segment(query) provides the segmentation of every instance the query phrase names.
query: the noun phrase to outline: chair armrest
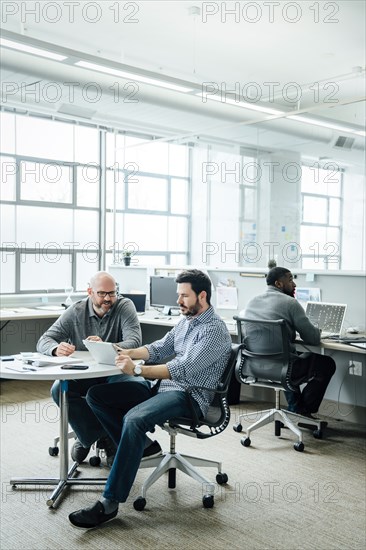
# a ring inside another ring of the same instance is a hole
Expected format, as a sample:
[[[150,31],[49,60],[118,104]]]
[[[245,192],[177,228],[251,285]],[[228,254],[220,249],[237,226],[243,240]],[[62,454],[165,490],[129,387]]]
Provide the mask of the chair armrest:
[[[216,388],[201,386],[190,386],[184,389],[188,401],[192,416],[193,422],[190,429],[193,429],[199,425],[203,417],[199,418],[196,412],[196,410],[193,404],[194,399],[192,395],[193,390],[197,389],[202,390],[209,391],[216,395],[226,394],[227,389],[223,389],[223,390]]]
[[[215,395],[224,395],[227,393],[230,382],[235,364],[238,359],[240,350],[244,348],[243,344],[232,344],[231,353],[228,362],[216,387],[196,386],[189,386],[184,389],[190,408],[193,421],[191,428],[193,429],[197,426],[201,425],[202,420],[202,416],[199,418],[194,407],[192,394],[194,390],[201,390],[211,392]]]
[[[184,389],[189,406],[191,412],[192,420],[193,421],[190,427],[192,430],[197,426],[199,425],[199,421],[200,421],[198,414],[197,416],[196,408],[194,405],[194,400],[196,404],[197,403],[192,396],[192,391],[195,389],[202,389],[202,388],[194,386],[190,386]]]
[[[203,418],[201,412],[201,416],[198,415],[194,403],[197,404],[192,395],[193,390],[197,389],[202,390],[210,391],[216,394],[221,394],[225,393],[225,390],[218,390],[215,388],[210,388],[202,386],[190,386],[184,389],[184,391],[187,399],[191,414],[192,422],[189,428],[193,430],[200,425]]]

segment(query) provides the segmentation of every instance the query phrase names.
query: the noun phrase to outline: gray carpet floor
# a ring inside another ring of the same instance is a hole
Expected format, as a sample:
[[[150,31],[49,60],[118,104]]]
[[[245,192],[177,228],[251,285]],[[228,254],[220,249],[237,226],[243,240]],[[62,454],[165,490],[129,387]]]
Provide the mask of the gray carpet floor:
[[[280,438],[274,436],[273,424],[251,434],[252,445],[246,449],[240,444],[241,434],[233,432],[232,425],[240,414],[265,408],[265,404],[245,403],[232,407],[231,425],[219,436],[202,442],[183,436],[177,436],[177,450],[183,453],[222,460],[223,470],[230,477],[227,485],[217,487],[214,509],[202,508],[202,486],[178,472],[176,489],[168,490],[166,477],[161,478],[148,492],[146,509],[142,512],[135,511],[132,504],[151,469],[139,470],[129,501],[121,506],[117,518],[100,528],[88,531],[75,529],[68,523],[67,515],[74,510],[93,504],[102,492],[102,488],[81,486],[70,488],[54,510],[46,506],[49,488],[22,487],[15,490],[8,484],[11,476],[57,477],[60,458],[49,456],[48,449],[58,431],[58,410],[49,397],[49,382],[3,381],[1,387],[1,535],[0,550],[68,550],[84,548],[101,550],[118,549],[208,549],[284,550],[293,549],[322,550],[364,549],[366,544],[365,495],[365,448],[364,427],[327,418],[329,425],[323,440],[315,440],[310,432],[304,432],[305,451],[301,454],[293,449],[294,438],[288,430],[283,430]],[[80,476],[107,476],[109,470],[103,465],[95,469],[86,463],[79,468]],[[168,448],[168,435],[158,428],[154,436],[164,448]],[[216,473],[213,469],[205,469],[206,475],[214,481]]]

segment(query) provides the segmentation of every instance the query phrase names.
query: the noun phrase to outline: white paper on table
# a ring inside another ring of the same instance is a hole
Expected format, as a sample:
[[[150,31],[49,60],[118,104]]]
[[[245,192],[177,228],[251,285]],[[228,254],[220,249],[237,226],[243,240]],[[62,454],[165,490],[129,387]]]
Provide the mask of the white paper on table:
[[[36,352],[30,352],[28,353],[21,353],[15,357],[24,363],[36,367],[43,367],[58,366],[66,364],[75,364],[80,363],[80,359],[78,359],[72,356],[49,356]]]
[[[218,286],[216,289],[216,305],[217,309],[231,309],[238,310],[238,293],[236,287]]]

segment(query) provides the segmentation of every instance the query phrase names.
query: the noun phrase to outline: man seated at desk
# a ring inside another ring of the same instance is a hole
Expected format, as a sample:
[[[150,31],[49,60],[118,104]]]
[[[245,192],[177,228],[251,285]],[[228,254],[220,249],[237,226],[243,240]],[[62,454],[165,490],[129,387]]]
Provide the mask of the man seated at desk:
[[[146,378],[146,394],[138,406],[131,406],[129,402],[130,395],[125,384],[95,386],[88,391],[87,399],[91,406],[111,437],[118,446],[118,450],[102,498],[89,508],[79,510],[70,514],[69,519],[73,525],[82,528],[91,528],[104,523],[117,516],[119,503],[124,503],[127,499],[134,482],[142,455],[146,432],[174,417],[192,417],[191,405],[195,408],[198,416],[206,414],[213,396],[211,392],[205,391],[204,387],[216,387],[229,359],[231,348],[231,339],[225,324],[214,311],[210,303],[211,293],[211,282],[208,276],[201,271],[193,269],[181,272],[176,279],[178,286],[178,303],[183,317],[175,327],[160,340],[137,349],[122,351],[116,362],[118,367],[127,374],[137,374]],[[190,404],[186,397],[185,388],[197,386],[192,393],[194,403]],[[153,364],[135,365],[131,359],[139,359]],[[161,380],[160,386],[151,385],[150,380]],[[175,356],[171,361],[166,359]]]
[[[307,352],[300,355],[296,353],[295,340],[297,331],[303,342],[309,345],[320,345],[320,330],[312,324],[306,315],[304,309],[294,297],[296,285],[292,274],[288,269],[281,267],[274,267],[268,273],[266,279],[268,287],[266,292],[254,298],[248,303],[243,316],[252,319],[273,320],[284,319],[288,330],[290,350],[293,361],[291,383],[298,388],[296,392],[286,391],[285,393],[288,403],[288,410],[307,416],[317,412],[331,378],[336,368],[334,360],[328,356]],[[299,385],[308,382],[301,393]]]
[[[121,348],[132,349],[141,345],[141,333],[140,324],[133,304],[130,300],[117,296],[115,279],[109,274],[101,271],[92,276],[87,291],[88,297],[71,305],[62,315],[44,334],[37,343],[37,351],[46,355],[69,356],[75,351],[86,351],[83,341],[84,339],[117,343]],[[71,458],[80,464],[87,456],[93,443],[97,441],[98,448],[104,449],[107,457],[107,465],[111,466],[116,452],[116,448],[88,404],[85,398],[89,388],[97,384],[123,382],[131,384],[140,384],[143,380],[121,374],[107,377],[75,380],[70,380],[68,396],[69,404],[69,422],[76,435],[77,439],[71,450]],[[146,437],[146,443],[144,456],[150,456],[161,453],[160,445]],[[52,387],[51,393],[55,402],[59,405],[59,390],[60,382],[56,381]]]

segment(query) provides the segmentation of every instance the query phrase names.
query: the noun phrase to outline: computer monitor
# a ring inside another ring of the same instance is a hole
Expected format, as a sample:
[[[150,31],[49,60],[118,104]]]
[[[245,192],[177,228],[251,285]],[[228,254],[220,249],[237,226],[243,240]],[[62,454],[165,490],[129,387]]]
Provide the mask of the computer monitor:
[[[178,308],[177,301],[177,284],[174,277],[154,276],[150,276],[150,305],[153,307],[163,307],[163,314],[169,315],[172,308]]]
[[[145,312],[146,302],[146,294],[134,293],[136,294],[128,293],[123,293],[123,297],[130,299],[134,304],[136,309],[137,313],[141,313]]]

